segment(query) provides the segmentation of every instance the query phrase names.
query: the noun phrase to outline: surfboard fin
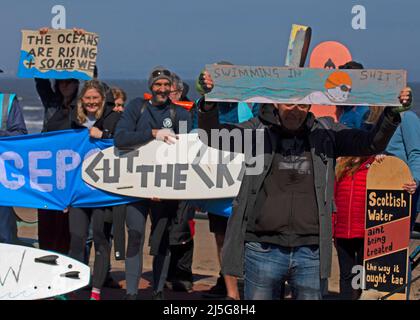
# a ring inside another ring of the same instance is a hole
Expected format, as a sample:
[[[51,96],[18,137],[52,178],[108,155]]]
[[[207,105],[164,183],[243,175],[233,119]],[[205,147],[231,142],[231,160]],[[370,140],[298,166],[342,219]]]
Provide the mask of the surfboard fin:
[[[81,273],[78,271],[72,271],[59,275],[62,277],[64,277],[74,279],[80,279],[79,274]]]
[[[50,265],[57,265],[57,261],[58,257],[57,255],[47,255],[49,256],[38,257],[40,258],[35,258],[35,262],[38,263],[42,263]]]

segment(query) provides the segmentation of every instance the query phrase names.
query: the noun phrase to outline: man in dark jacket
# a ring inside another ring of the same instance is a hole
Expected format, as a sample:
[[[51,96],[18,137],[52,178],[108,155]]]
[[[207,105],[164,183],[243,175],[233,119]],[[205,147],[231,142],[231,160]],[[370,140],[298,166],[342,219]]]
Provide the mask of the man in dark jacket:
[[[23,111],[17,99],[15,94],[4,94],[0,93],[0,137],[16,136],[18,135],[27,134],[27,131],[23,116]],[[0,207],[0,243],[8,243],[10,244],[17,243],[17,230],[15,214],[12,207]]]
[[[209,135],[211,129],[250,129],[253,133],[258,129],[262,130],[264,139],[244,146],[256,151],[256,144],[264,145],[262,155],[257,155],[257,159],[262,159],[264,163],[262,172],[256,175],[246,175],[243,180],[240,191],[234,202],[232,215],[229,220],[223,251],[222,270],[223,275],[245,276],[245,299],[279,299],[280,284],[286,278],[292,289],[293,297],[297,299],[321,299],[320,280],[330,277],[332,249],[332,225],[331,218],[333,203],[334,169],[335,159],[340,156],[361,156],[379,153],[384,150],[400,121],[399,112],[407,109],[411,102],[411,91],[407,88],[401,92],[400,99],[403,107],[387,108],[375,128],[368,132],[347,128],[341,124],[333,123],[331,118],[317,119],[309,111],[310,105],[265,104],[261,107],[259,116],[239,125],[219,124],[217,104],[208,102],[202,103],[199,108],[199,127]],[[213,81],[206,71],[204,82],[209,88],[213,88]]]
[[[116,148],[132,148],[149,142],[155,139],[171,144],[175,143],[177,139],[176,135],[181,129],[181,121],[187,124],[186,130],[191,131],[191,119],[188,111],[172,104],[169,98],[172,83],[171,72],[162,67],[157,67],[151,72],[148,83],[152,94],[151,100],[145,100],[141,98],[136,98],[128,104],[117,126],[114,139]],[[126,220],[128,231],[128,241],[126,257],[126,272],[127,294],[126,299],[134,300],[137,296],[138,286],[142,270],[143,247],[146,221],[149,211],[151,212],[152,229],[150,237],[151,253],[154,257],[153,266],[153,299],[163,299],[163,290],[168,270],[170,260],[169,247],[169,229],[176,214],[178,206],[178,201],[166,201],[141,200],[141,201],[127,205]]]

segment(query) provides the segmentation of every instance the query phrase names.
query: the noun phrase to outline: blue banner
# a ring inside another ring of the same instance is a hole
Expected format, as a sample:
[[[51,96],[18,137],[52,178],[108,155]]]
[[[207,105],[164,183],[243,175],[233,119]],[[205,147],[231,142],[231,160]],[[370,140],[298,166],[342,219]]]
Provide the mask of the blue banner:
[[[200,211],[214,214],[219,215],[226,217],[230,216],[232,212],[232,203],[233,199],[229,198],[225,199],[221,199],[201,200],[196,200],[189,202],[193,205],[201,209],[200,210]]]
[[[94,188],[85,183],[81,177],[81,171],[83,160],[96,152],[113,146],[113,140],[100,140],[90,138],[87,128],[82,130],[70,130],[13,137],[9,137],[0,139],[0,205],[57,210],[62,210],[69,206],[76,207],[92,207],[116,205],[140,200],[101,191]]]
[[[90,139],[88,129],[81,130],[69,130],[46,133],[0,138],[0,206],[34,208],[56,210],[62,210],[68,207],[103,207],[133,202],[141,199],[117,195],[91,187],[83,181],[81,171],[83,161],[94,153],[113,146],[113,140]],[[192,201],[192,205],[199,207],[204,212],[210,212],[224,216],[230,216],[232,199]]]

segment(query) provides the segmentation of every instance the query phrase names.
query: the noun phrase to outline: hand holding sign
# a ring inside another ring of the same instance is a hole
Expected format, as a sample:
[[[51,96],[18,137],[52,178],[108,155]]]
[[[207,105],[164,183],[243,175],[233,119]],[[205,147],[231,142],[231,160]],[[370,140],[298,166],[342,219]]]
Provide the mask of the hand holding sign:
[[[98,139],[101,139],[103,135],[103,131],[102,131],[96,127],[91,127],[89,131],[90,137]]]
[[[400,107],[396,107],[392,109],[394,113],[398,113],[406,111],[410,109],[411,108],[412,98],[412,92],[410,87],[406,87],[402,89],[398,98],[399,98],[400,102],[403,105]]]
[[[157,140],[162,141],[168,144],[175,144],[178,139],[178,138],[172,129],[153,129],[152,132],[153,137]]]
[[[78,35],[82,35],[86,33],[87,32],[83,29],[73,28],[73,32],[77,34]],[[42,35],[46,35],[48,33],[49,29],[48,27],[43,27],[39,29],[39,33]]]
[[[213,90],[214,85],[213,81],[209,73],[205,70],[203,70],[200,74],[197,80],[196,85],[196,90],[202,95],[211,92],[212,88]]]
[[[406,183],[403,185],[402,189],[413,195],[416,192],[417,186],[416,182],[413,180],[412,182]]]

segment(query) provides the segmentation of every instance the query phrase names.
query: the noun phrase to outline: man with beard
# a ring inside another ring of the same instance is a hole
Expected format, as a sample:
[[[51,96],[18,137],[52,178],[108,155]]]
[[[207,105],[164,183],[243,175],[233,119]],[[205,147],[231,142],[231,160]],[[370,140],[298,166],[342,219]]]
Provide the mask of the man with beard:
[[[178,201],[172,201],[154,199],[150,200],[143,200],[127,205],[127,211],[126,222],[128,230],[128,241],[126,257],[126,264],[127,300],[136,300],[142,268],[143,246],[145,234],[145,229],[147,216],[150,210],[152,226],[150,238],[151,253],[154,257],[153,264],[153,299],[163,299],[163,290],[168,270],[170,260],[169,241],[169,229],[176,214],[178,206]],[[116,129],[115,138],[115,146],[119,148],[133,148],[156,139],[171,144],[176,143],[181,121],[186,121],[189,132],[191,128],[191,120],[189,112],[172,104],[169,98],[172,83],[171,72],[162,67],[156,67],[151,72],[148,82],[153,97],[148,101],[141,98],[136,98],[128,104]]]
[[[321,280],[330,277],[332,253],[332,221],[331,216],[333,208],[334,166],[336,157],[349,155],[366,156],[380,153],[384,150],[401,120],[400,113],[409,109],[412,99],[411,89],[405,88],[399,93],[400,107],[387,107],[376,124],[369,132],[355,129],[349,129],[343,125],[332,122],[331,118],[316,119],[309,111],[311,106],[304,104],[265,104],[261,106],[259,116],[238,125],[220,123],[217,103],[203,101],[198,108],[198,125],[209,136],[211,129],[246,130],[261,130],[265,139],[253,139],[247,147],[255,154],[257,144],[264,146],[263,152],[257,155],[264,164],[263,171],[255,175],[245,174],[238,196],[234,201],[233,212],[229,219],[222,254],[222,272],[225,276],[244,277],[245,283],[244,300],[271,300],[279,298],[280,285],[287,279],[291,288],[294,299],[321,299]],[[203,76],[203,82],[209,92],[215,86],[209,73],[205,72]]]

